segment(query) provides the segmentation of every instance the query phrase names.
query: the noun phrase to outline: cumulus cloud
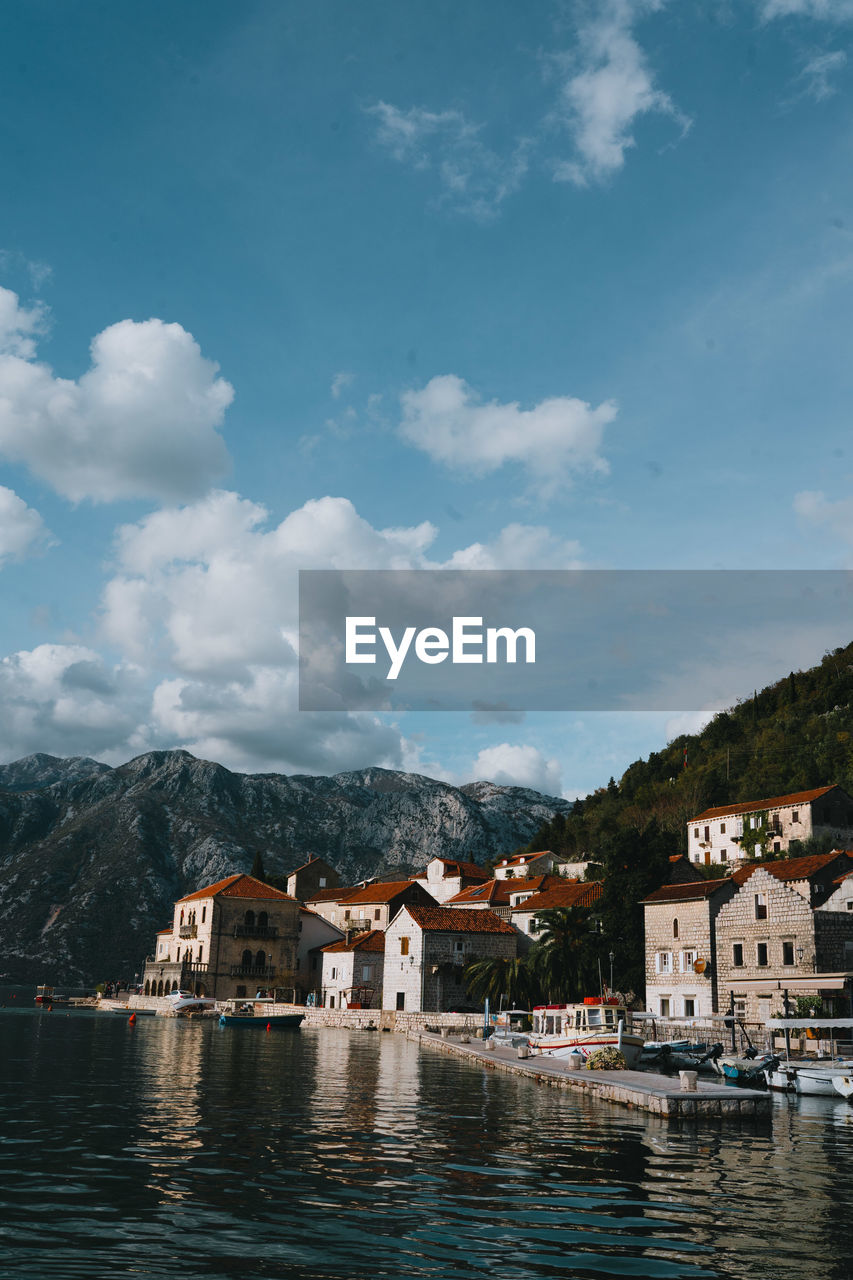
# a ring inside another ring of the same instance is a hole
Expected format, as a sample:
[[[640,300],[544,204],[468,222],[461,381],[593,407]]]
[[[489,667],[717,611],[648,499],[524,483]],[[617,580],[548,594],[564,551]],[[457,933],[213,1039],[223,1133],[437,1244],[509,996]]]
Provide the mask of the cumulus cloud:
[[[547,759],[536,746],[502,743],[482,750],[477,756],[472,767],[472,777],[501,785],[526,787],[550,795],[561,795],[562,782],[559,762],[555,758]]]
[[[605,0],[593,10],[593,17],[579,28],[577,48],[554,59],[561,72],[561,85],[552,121],[569,133],[576,154],[570,159],[559,161],[554,168],[555,179],[583,186],[608,179],[624,165],[626,152],[636,144],[632,129],[641,117],[656,114],[671,118],[683,138],[691,126],[691,120],[675,106],[670,96],[657,87],[645,55],[631,29],[642,13],[662,7],[653,0]]]
[[[9,488],[0,485],[0,567],[6,560],[21,559],[47,545],[50,537],[38,512],[27,506],[23,500]]]
[[[217,375],[218,366],[203,357],[194,337],[180,326],[153,319],[143,322],[123,320],[99,333],[91,343],[92,367],[76,381],[57,377],[47,365],[34,362],[35,338],[43,317],[38,310],[25,311],[11,292],[0,288],[0,457],[23,464],[66,498],[102,502],[125,498],[184,499],[203,493],[227,467],[227,452],[218,430],[234,394],[230,385]]]
[[[557,538],[545,526],[532,526],[513,523],[503,528],[491,542],[474,544],[454,552],[442,567],[449,569],[469,570],[524,569],[575,569],[584,567],[581,544],[576,541]]]
[[[800,518],[811,524],[828,528],[838,537],[844,541],[853,544],[853,498],[845,498],[833,501],[828,499],[822,491],[801,491],[794,496],[794,510]]]
[[[390,152],[394,159],[417,170],[430,170],[437,176],[441,192],[440,201],[477,218],[488,219],[496,213],[505,199],[518,189],[527,171],[529,143],[525,140],[519,141],[508,155],[502,155],[488,147],[482,140],[482,125],[471,122],[458,110],[431,111],[421,106],[403,110],[392,104],[381,101],[365,109],[376,124],[376,140]]]
[[[399,431],[402,438],[440,463],[479,475],[494,471],[509,462],[525,466],[539,488],[552,492],[578,472],[608,473],[609,466],[600,452],[605,427],[616,418],[617,408],[611,400],[596,407],[572,397],[551,397],[525,410],[517,403],[482,402],[475,391],[461,378],[454,375],[435,376],[423,389],[407,391],[401,398],[403,413]]]

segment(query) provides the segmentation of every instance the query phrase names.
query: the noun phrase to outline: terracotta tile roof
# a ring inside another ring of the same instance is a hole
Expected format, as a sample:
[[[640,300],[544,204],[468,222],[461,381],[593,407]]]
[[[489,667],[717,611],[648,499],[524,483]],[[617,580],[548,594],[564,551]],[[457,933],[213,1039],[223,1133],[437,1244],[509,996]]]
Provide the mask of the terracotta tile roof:
[[[293,897],[248,875],[237,874],[226,878],[196,891],[178,900],[180,903],[218,896],[251,899],[271,899],[296,902]]]
[[[761,868],[781,881],[792,881],[809,879],[829,864],[842,857],[853,858],[853,853],[835,850],[825,854],[789,859],[751,863],[743,866],[734,871],[731,878],[739,884],[745,883],[756,870]]]
[[[709,898],[725,885],[731,883],[732,876],[719,879],[666,885],[654,891],[641,901],[645,903],[657,903],[695,901]]]
[[[841,884],[846,880],[853,876],[853,865],[851,868],[842,873],[842,874],[833,880],[833,884]],[[851,856],[851,852],[847,851],[849,856]]]
[[[385,947],[385,933],[381,930],[373,930],[356,935],[349,943],[344,939],[319,948],[324,952],[355,952],[353,951],[384,953]]]
[[[501,859],[496,865],[501,867],[505,866],[510,867],[525,865],[541,857],[552,857],[556,856],[550,851],[546,850],[529,853],[519,854],[509,858]]]
[[[407,879],[402,881],[380,882],[368,885],[350,892],[345,899],[345,903],[348,907],[353,904],[374,904],[387,903],[413,885],[417,884],[419,889],[424,889],[416,880]]]
[[[474,933],[507,934],[515,937],[515,931],[511,925],[490,911],[485,910],[467,910],[442,906],[433,907],[410,904],[404,908],[416,924],[426,932]]]
[[[549,888],[542,892],[536,893],[514,908],[513,912],[543,911],[575,906],[588,908],[602,897],[602,886],[600,882],[564,882],[561,886]]]
[[[357,891],[355,886],[343,886],[336,888],[328,888],[320,889],[309,895],[305,900],[307,902],[327,902],[331,901],[336,902],[340,901]]]
[[[705,810],[689,822],[696,822],[731,815],[744,814],[796,804],[806,804],[826,794],[835,788],[836,783],[819,788],[755,801],[713,807]]]
[[[157,931],[157,936],[167,934],[171,934],[174,930],[170,927]]]
[[[491,880],[482,885],[471,886],[450,898],[445,905],[452,905],[454,909],[469,904],[481,904],[485,902],[497,905],[510,905],[512,894],[525,893],[536,893],[552,887],[557,887],[572,883],[561,877],[549,874],[541,874],[523,879]]]
[[[314,855],[312,855],[307,862],[287,872],[286,875],[288,877],[319,863],[328,867],[330,864],[326,863],[325,860]]]

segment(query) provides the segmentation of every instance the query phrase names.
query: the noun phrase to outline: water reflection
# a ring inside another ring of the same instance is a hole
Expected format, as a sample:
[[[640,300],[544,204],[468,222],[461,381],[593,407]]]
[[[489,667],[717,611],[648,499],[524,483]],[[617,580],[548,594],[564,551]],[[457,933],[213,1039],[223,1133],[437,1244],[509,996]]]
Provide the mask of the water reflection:
[[[684,1128],[480,1069],[388,1034],[219,1028],[214,1023],[144,1018],[131,1030],[124,1019],[90,1015],[40,1017],[29,1012],[0,1016],[0,1277],[131,1275],[173,1280],[173,1276],[412,1277],[666,1277],[849,1280],[849,1223],[853,1209],[853,1106],[816,1100],[776,1100],[772,1127],[708,1124]]]

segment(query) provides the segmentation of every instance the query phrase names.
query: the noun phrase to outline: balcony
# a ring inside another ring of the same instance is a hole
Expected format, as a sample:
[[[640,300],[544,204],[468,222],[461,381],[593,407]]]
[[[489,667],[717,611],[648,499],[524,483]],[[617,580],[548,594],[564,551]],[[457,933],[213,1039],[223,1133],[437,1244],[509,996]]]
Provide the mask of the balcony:
[[[246,978],[269,979],[275,976],[276,970],[274,966],[258,966],[252,965],[232,964],[230,967],[230,977],[235,978]]]
[[[268,925],[246,924],[234,925],[233,934],[233,938],[245,938],[274,939],[278,937],[279,930],[277,926]]]
[[[197,937],[197,927],[195,923],[191,924],[187,924],[179,926],[179,938],[193,939]]]

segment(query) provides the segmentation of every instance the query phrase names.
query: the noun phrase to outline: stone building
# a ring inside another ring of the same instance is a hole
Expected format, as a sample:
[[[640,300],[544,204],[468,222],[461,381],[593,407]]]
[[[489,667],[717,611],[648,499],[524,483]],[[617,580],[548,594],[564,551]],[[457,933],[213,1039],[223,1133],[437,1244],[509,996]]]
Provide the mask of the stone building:
[[[321,858],[311,855],[308,861],[287,874],[287,893],[303,903],[314,893],[320,890],[337,888],[340,884],[340,877],[336,869]]]
[[[435,906],[435,900],[424,887],[424,881],[413,880],[378,882],[360,886],[319,891],[306,901],[305,905],[345,931],[353,929],[364,931],[374,928],[385,929],[389,921],[402,905],[412,902]]]
[[[395,916],[386,930],[383,998],[382,1009],[412,1012],[439,1012],[473,1007],[467,993],[463,977],[465,966],[477,960],[492,957],[514,958],[516,954],[517,936],[513,926],[488,910],[467,910],[436,905],[426,906],[413,904],[403,907]]]
[[[552,874],[555,870],[558,859],[551,851],[541,851],[532,853],[521,854],[501,859],[495,864],[494,875],[495,879],[512,879],[523,878],[533,875]]]
[[[853,841],[853,800],[838,786],[830,786],[759,800],[708,808],[687,823],[688,856],[692,862],[706,864],[739,862],[754,852],[757,857],[787,852],[791,841],[827,836],[841,849]]]
[[[382,1008],[385,933],[377,929],[347,937],[322,949],[322,982],[320,1003],[327,1008]]]
[[[725,1008],[733,997],[738,1015],[761,1022],[782,1012],[783,993],[787,990],[791,999],[799,995],[818,997],[839,1016],[850,1016],[853,985],[853,912],[843,905],[844,882],[853,866],[853,855],[843,850],[827,854],[747,865],[736,870],[731,878],[738,890],[717,914],[718,1003]]]
[[[585,882],[558,880],[558,882],[528,896],[521,896],[519,901],[512,906],[510,915],[511,923],[528,942],[536,941],[541,930],[541,916],[548,911],[577,907],[594,911],[595,905],[600,901],[603,891],[602,883],[598,881]],[[555,877],[547,877],[550,882]]]
[[[666,884],[644,899],[646,1004],[648,1010],[661,1017],[706,1017],[718,1011],[718,995],[716,955],[716,922],[721,909],[737,892],[737,884],[730,878]]]
[[[146,959],[143,977],[143,992],[147,995],[163,995],[179,989],[218,999],[253,996],[258,989],[293,989],[299,933],[300,905],[292,897],[248,875],[233,875],[184,897],[175,903],[171,930],[158,933],[155,954]]]
[[[316,913],[302,906],[299,915],[299,935],[294,982],[297,1003],[303,1003],[310,998],[313,1003],[320,1003],[322,984],[322,948],[344,939],[346,933]]]
[[[467,888],[485,883],[490,879],[488,872],[475,864],[438,857],[431,859],[423,873],[416,878],[423,884],[434,900],[441,905]]]
[[[568,883],[560,877],[547,874],[532,874],[526,877],[488,880],[484,884],[471,886],[447,901],[446,906],[453,908],[491,910],[500,917],[509,921],[513,909],[532,896],[550,887],[558,887]]]

